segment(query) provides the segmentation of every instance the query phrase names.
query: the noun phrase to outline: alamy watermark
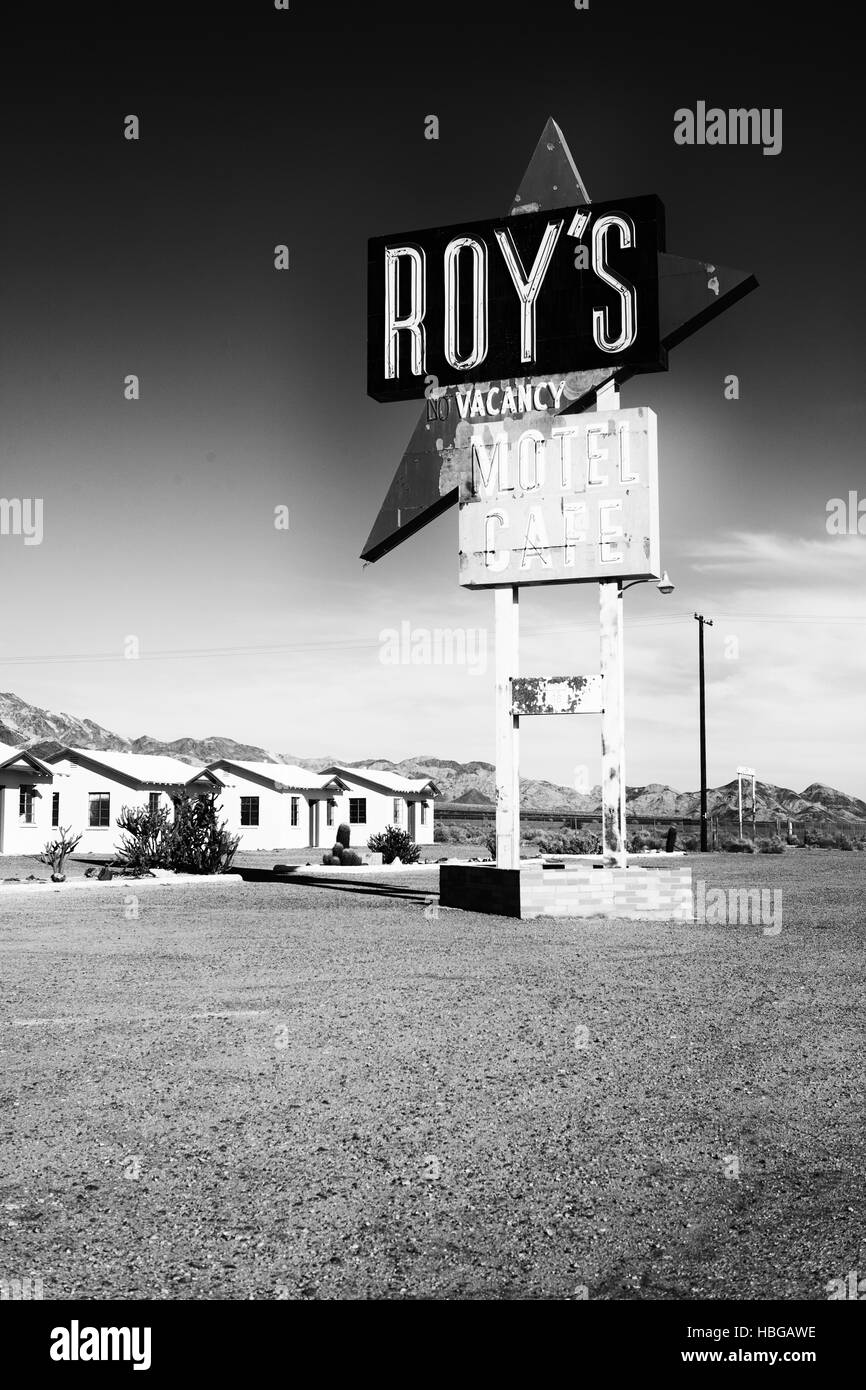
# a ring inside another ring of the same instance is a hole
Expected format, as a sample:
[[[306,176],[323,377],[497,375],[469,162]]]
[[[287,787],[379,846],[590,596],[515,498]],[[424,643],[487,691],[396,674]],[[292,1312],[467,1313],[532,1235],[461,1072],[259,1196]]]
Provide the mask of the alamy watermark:
[[[393,628],[383,629],[379,635],[379,660],[384,665],[452,666],[465,665],[471,675],[481,675],[487,670],[487,630],[470,628],[442,629],[413,628],[410,622],[403,620],[399,629]]]
[[[761,145],[765,156],[778,155],[782,149],[782,108],[708,108],[706,102],[700,100],[693,111],[689,108],[678,108],[674,114],[674,141],[679,145]]]
[[[695,884],[695,898],[694,921],[711,925],[760,925],[764,936],[778,936],[782,930],[782,902],[783,894],[781,889],[708,888],[704,880],[698,880]]]
[[[26,1301],[31,1300],[40,1301],[44,1300],[43,1281],[41,1275],[32,1275],[23,1277],[6,1277],[0,1278],[0,1300]]]
[[[861,1278],[857,1270],[850,1270],[844,1278],[833,1278],[825,1286],[829,1301],[846,1300],[863,1301],[866,1297],[866,1278]]]
[[[24,545],[41,545],[43,538],[43,498],[0,498],[0,538],[12,535],[24,537]]]
[[[866,497],[860,498],[856,490],[849,490],[847,499],[841,498],[830,498],[826,504],[826,530],[829,535],[866,535]]]

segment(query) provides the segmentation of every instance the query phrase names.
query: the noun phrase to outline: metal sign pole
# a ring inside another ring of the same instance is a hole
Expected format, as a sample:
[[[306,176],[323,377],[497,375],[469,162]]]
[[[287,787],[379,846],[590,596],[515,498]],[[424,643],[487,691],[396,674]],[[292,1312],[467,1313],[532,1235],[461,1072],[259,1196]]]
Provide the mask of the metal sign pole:
[[[614,859],[618,865],[625,867],[625,805],[624,726],[623,596],[619,580],[606,580],[599,583],[600,617],[600,663],[603,702],[601,720],[602,766],[602,842],[604,855]]]
[[[494,588],[495,646],[495,752],[496,776],[496,868],[519,869],[520,859],[519,741],[519,717],[513,713],[512,679],[518,675],[519,617],[519,587]]]
[[[618,580],[606,580],[599,583],[600,617],[600,664],[603,700],[601,723],[602,761],[602,845],[604,856],[613,858],[619,866],[625,867],[626,857],[624,683],[624,608],[622,582]],[[596,407],[599,412],[619,410],[620,396],[616,384],[605,385],[596,395]]]

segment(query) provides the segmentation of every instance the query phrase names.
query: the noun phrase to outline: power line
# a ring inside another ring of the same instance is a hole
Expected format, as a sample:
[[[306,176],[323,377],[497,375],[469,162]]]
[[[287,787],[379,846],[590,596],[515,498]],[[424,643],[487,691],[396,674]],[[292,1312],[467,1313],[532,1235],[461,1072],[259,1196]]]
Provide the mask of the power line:
[[[110,663],[130,660],[157,661],[280,656],[374,650],[381,645],[381,637],[374,640],[237,646],[146,650],[131,659],[118,652],[20,655],[0,656],[0,666],[49,664]],[[773,624],[807,625],[858,624],[866,623],[866,615],[831,616],[780,614],[752,614],[722,613],[715,616],[735,623],[758,622]],[[573,635],[576,629],[596,630],[596,620],[587,618],[573,621],[566,626],[539,628],[526,627],[525,634],[528,639],[550,635]],[[693,615],[684,611],[677,614],[626,620],[628,629],[680,625],[691,619]],[[442,626],[431,630],[457,632],[471,630],[464,625]],[[431,631],[419,623],[409,631]]]

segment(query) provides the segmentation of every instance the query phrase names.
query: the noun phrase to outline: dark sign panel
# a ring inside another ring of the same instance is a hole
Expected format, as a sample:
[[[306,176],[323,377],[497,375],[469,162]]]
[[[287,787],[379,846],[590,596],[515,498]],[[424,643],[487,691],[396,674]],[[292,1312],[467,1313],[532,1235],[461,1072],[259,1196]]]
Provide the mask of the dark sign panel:
[[[380,401],[420,398],[432,387],[621,366],[643,371],[667,366],[659,330],[658,253],[664,250],[664,213],[659,199],[651,195],[612,202],[586,204],[463,225],[370,239],[368,258],[368,394]]]

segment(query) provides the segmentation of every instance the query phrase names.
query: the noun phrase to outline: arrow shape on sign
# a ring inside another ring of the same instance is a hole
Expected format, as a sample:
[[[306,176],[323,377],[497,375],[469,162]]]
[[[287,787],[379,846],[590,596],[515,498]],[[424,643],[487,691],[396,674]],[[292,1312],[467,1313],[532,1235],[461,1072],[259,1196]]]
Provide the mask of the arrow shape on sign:
[[[459,477],[453,467],[455,436],[461,417],[451,408],[443,419],[437,415],[437,402],[453,393],[450,388],[432,389],[361,555],[362,561],[376,561],[458,502]],[[679,344],[758,286],[753,274],[659,252],[659,317],[661,344],[668,349]],[[515,195],[510,216],[591,202],[558,124],[550,117]],[[564,386],[565,405],[559,413],[576,413],[593,404],[596,392],[608,382],[622,383],[635,373],[628,367],[606,367],[543,378]],[[516,388],[525,378],[479,384],[482,393],[492,386]]]

